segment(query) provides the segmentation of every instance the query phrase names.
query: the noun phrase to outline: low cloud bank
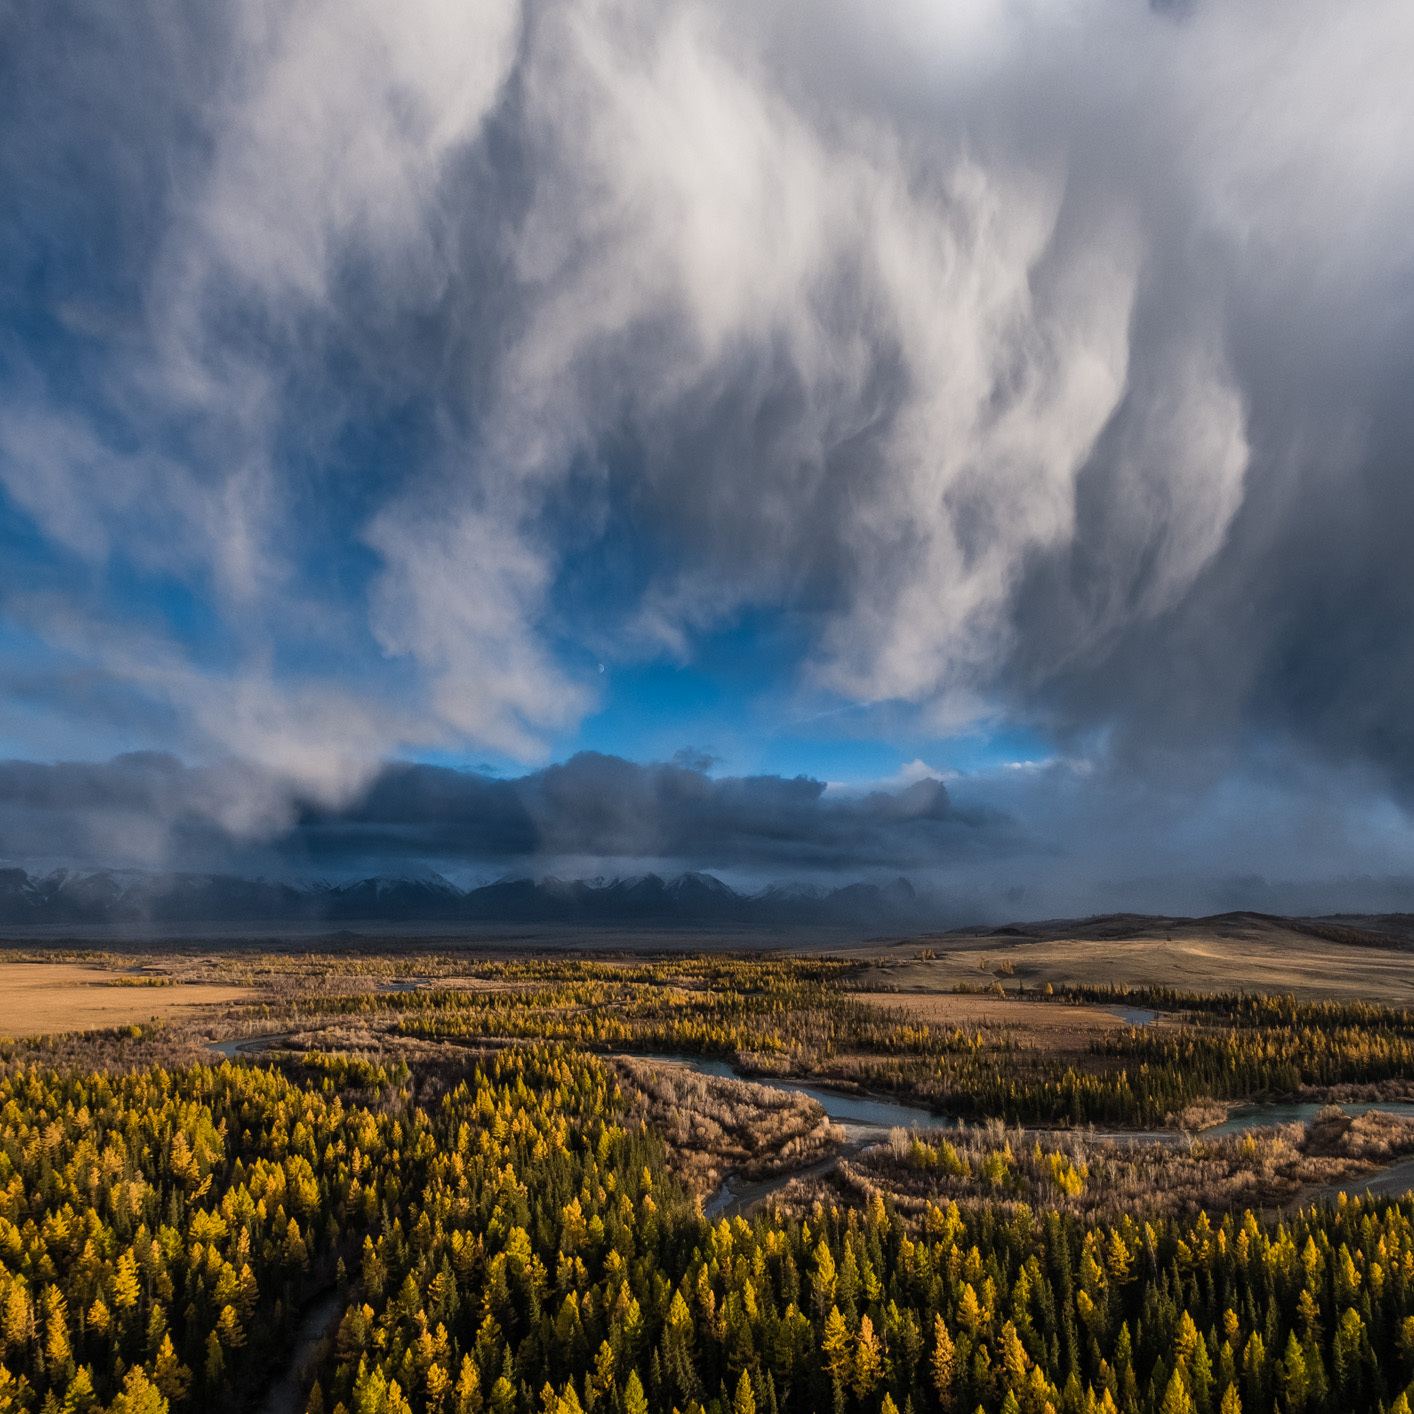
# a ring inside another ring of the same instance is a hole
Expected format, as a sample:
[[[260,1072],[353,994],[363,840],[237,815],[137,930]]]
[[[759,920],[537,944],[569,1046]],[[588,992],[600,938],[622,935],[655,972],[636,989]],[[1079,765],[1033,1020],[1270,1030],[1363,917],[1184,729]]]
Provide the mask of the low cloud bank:
[[[1061,760],[940,781],[929,777],[882,788],[839,791],[805,777],[714,777],[690,758],[646,765],[583,752],[560,764],[510,778],[428,764],[391,763],[355,798],[336,810],[308,800],[248,766],[199,767],[157,754],[123,755],[105,763],[0,763],[0,862],[25,873],[13,887],[70,891],[95,871],[120,871],[86,886],[96,897],[127,898],[136,917],[165,889],[185,913],[313,908],[316,915],[371,906],[367,893],[295,903],[279,890],[347,889],[371,878],[402,880],[418,897],[407,908],[446,912],[445,897],[506,880],[539,881],[550,893],[517,901],[505,891],[447,914],[471,918],[482,907],[570,919],[644,908],[653,893],[602,892],[614,880],[713,875],[744,896],[791,884],[777,898],[813,899],[854,883],[884,889],[906,875],[917,900],[886,915],[948,925],[1124,911],[1200,915],[1238,909],[1304,914],[1414,910],[1410,831],[1404,813],[1392,802],[1372,820],[1367,794],[1339,774],[1271,770],[1263,779],[1187,778],[1182,790],[1125,772]],[[683,898],[719,917],[725,904],[693,885],[651,905],[665,918],[682,915]],[[269,881],[270,896],[209,888],[211,877]],[[188,882],[157,887],[141,880],[179,875]]]
[[[234,768],[188,767],[167,755],[131,754],[103,763],[0,763],[0,855],[20,861],[46,859],[71,866],[194,868],[240,867],[262,858],[274,866],[335,876],[413,868],[505,869],[568,861],[667,862],[685,870],[705,867],[804,873],[931,867],[954,852],[976,831],[997,826],[976,811],[956,811],[942,782],[925,778],[899,790],[840,796],[816,780],[765,775],[716,779],[690,764],[639,764],[597,753],[579,753],[566,762],[510,779],[429,764],[388,764],[355,800],[338,810],[316,806]]]

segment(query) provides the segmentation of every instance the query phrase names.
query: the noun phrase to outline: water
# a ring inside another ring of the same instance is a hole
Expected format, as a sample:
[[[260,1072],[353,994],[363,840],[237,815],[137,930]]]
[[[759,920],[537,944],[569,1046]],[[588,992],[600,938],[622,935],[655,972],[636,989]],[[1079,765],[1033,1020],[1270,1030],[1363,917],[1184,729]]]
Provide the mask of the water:
[[[1235,1108],[1224,1123],[1201,1132],[1204,1137],[1218,1137],[1245,1132],[1252,1129],[1296,1122],[1311,1124],[1321,1110],[1328,1107],[1324,1102],[1284,1103],[1243,1105]],[[1409,1117],[1414,1117],[1414,1102],[1349,1102],[1340,1106],[1344,1113],[1353,1118],[1372,1112]]]
[[[895,1127],[927,1129],[949,1127],[953,1121],[921,1107],[869,1096],[841,1093],[780,1078],[753,1078],[749,1081],[778,1090],[800,1093],[820,1104],[828,1118],[845,1126],[887,1130]],[[731,1079],[744,1079],[724,1060],[707,1060],[685,1055],[650,1055],[646,1059],[681,1064],[701,1074]]]
[[[923,1108],[875,1097],[841,1093],[784,1080],[759,1081],[778,1089],[796,1091],[821,1104],[828,1118],[845,1125],[887,1129],[902,1127],[908,1129],[950,1127],[954,1121]]]
[[[845,1126],[848,1132],[858,1129],[935,1129],[953,1126],[954,1121],[921,1107],[877,1097],[836,1092],[787,1079],[771,1077],[751,1080],[777,1090],[798,1092],[821,1104],[828,1118]],[[1306,1102],[1243,1105],[1235,1108],[1224,1123],[1202,1131],[1204,1137],[1219,1137],[1292,1122],[1311,1123],[1326,1103]],[[681,1054],[656,1054],[644,1059],[681,1064],[701,1074],[730,1079],[743,1079],[727,1061],[707,1059]],[[1350,1102],[1340,1107],[1353,1118],[1372,1111],[1414,1118],[1414,1102]],[[1119,1130],[1106,1137],[1149,1140],[1179,1138],[1166,1132],[1130,1134]],[[1147,1024],[1154,1012],[1127,1008],[1122,1010],[1128,1024]]]
[[[718,1078],[739,1080],[743,1079],[728,1061],[698,1057],[686,1054],[672,1053],[653,1053],[632,1058],[641,1060],[681,1065],[697,1073]]]
[[[1342,1193],[1352,1197],[1402,1197],[1414,1189],[1414,1159],[1403,1159],[1371,1174],[1332,1185],[1319,1191],[1315,1200],[1334,1204]]]
[[[208,1043],[207,1049],[229,1060],[234,1061],[245,1055],[265,1049],[270,1045],[285,1039],[290,1033],[274,1033],[276,1034],[236,1038],[224,1041]]]
[[[731,1189],[728,1182],[724,1182],[714,1197],[703,1208],[704,1215],[709,1221],[725,1214],[726,1210],[737,1200]]]
[[[842,1159],[853,1156],[878,1139],[877,1134],[867,1130],[808,1167],[749,1181],[734,1175],[729,1176],[716,1193],[704,1206],[704,1216],[710,1219],[745,1214],[793,1180],[824,1176],[833,1170]]]
[[[1119,1006],[1107,1009],[1118,1015],[1125,1024],[1136,1027],[1144,1027],[1154,1023],[1157,1014],[1152,1010],[1138,1007]]]

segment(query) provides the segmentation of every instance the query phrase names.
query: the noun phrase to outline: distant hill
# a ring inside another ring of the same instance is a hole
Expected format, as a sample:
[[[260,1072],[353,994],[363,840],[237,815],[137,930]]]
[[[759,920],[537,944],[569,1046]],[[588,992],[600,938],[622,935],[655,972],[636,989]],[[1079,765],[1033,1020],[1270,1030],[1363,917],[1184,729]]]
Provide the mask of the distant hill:
[[[1408,948],[1414,945],[1414,914],[1333,915],[1317,917],[1286,916],[1249,911],[1238,911],[1200,917],[1165,916],[1128,913],[1099,915],[1078,919],[1052,919],[999,926],[979,925],[956,928],[937,936],[942,939],[1011,942],[1073,940],[1085,941],[1156,940],[1195,936],[1218,940],[1295,934],[1349,946]]]
[[[445,922],[449,924],[544,923],[611,926],[758,927],[805,925],[913,926],[918,922],[919,902],[909,881],[900,878],[886,885],[858,883],[830,890],[794,885],[775,886],[753,894],[740,893],[710,874],[689,873],[666,879],[653,874],[604,880],[510,878],[465,891],[438,875],[411,877],[376,876],[342,884],[297,884],[216,874],[57,870],[41,877],[13,867],[0,870],[0,925],[188,924],[237,923],[279,924]]]

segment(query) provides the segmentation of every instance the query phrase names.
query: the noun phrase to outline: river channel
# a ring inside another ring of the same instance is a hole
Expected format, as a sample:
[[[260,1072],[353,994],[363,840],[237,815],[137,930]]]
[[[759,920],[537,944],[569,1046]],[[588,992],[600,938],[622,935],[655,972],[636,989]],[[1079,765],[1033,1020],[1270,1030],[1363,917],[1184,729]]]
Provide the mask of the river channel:
[[[795,1177],[821,1176],[869,1144],[881,1141],[894,1128],[913,1130],[948,1128],[957,1122],[921,1107],[879,1097],[841,1092],[784,1079],[741,1076],[727,1062],[677,1054],[650,1054],[641,1059],[682,1065],[700,1074],[730,1079],[746,1079],[785,1092],[801,1093],[821,1104],[827,1117],[844,1128],[847,1142],[833,1154],[806,1169],[753,1182],[729,1178],[703,1209],[708,1217],[729,1216],[754,1206]],[[1293,1122],[1310,1123],[1326,1105],[1319,1103],[1271,1103],[1235,1107],[1226,1122],[1203,1131],[1204,1136],[1217,1137]],[[1392,1164],[1377,1172],[1319,1192],[1318,1197],[1333,1202],[1338,1194],[1390,1196],[1414,1190],[1414,1158]],[[1414,1118],[1414,1102],[1350,1102],[1339,1107],[1353,1118],[1373,1111]],[[1122,1142],[1184,1142],[1186,1135],[1170,1131],[1106,1131],[1095,1136]]]
[[[748,1080],[784,1092],[800,1093],[820,1104],[828,1118],[845,1130],[845,1144],[830,1156],[803,1170],[750,1183],[730,1177],[703,1210],[711,1217],[746,1211],[795,1177],[819,1176],[830,1171],[838,1162],[885,1138],[891,1129],[930,1130],[954,1127],[956,1120],[921,1107],[878,1096],[839,1091],[786,1079],[741,1076],[728,1061],[681,1054],[650,1053],[638,1059],[681,1065],[699,1074],[724,1079]],[[1275,1125],[1312,1122],[1326,1105],[1318,1102],[1287,1102],[1236,1106],[1225,1121],[1201,1132],[1206,1137],[1221,1137]],[[1317,1196],[1333,1200],[1339,1193],[1389,1195],[1414,1191],[1414,1158],[1392,1164],[1375,1173],[1323,1191]],[[208,1049],[230,1060],[257,1052],[285,1039],[289,1032],[210,1043]],[[1414,1102],[1349,1102],[1338,1107],[1353,1118],[1373,1111],[1414,1118]],[[1176,1130],[1152,1131],[1102,1131],[1095,1136],[1122,1142],[1184,1142],[1185,1136]],[[1153,1020],[1153,1013],[1135,1008],[1123,1018],[1133,1025],[1144,1025]]]

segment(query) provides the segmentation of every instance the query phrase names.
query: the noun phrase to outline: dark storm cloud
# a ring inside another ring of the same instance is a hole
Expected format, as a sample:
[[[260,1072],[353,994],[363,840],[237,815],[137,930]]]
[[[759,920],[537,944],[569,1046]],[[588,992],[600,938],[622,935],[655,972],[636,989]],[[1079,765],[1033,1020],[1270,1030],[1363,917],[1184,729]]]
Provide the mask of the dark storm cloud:
[[[453,859],[656,859],[676,861],[681,867],[860,868],[934,863],[979,824],[954,812],[942,782],[925,779],[894,793],[877,791],[854,797],[828,793],[822,781],[765,776],[715,779],[692,767],[675,764],[639,764],[596,753],[579,753],[566,762],[509,782],[430,766],[403,766],[386,769],[360,804],[337,815],[303,819],[296,835],[314,853]]]
[[[434,863],[447,868],[542,866],[558,861],[662,861],[679,869],[747,867],[802,872],[933,865],[958,852],[986,821],[981,815],[955,812],[942,782],[922,779],[902,789],[841,796],[814,779],[768,776],[714,779],[689,765],[637,763],[585,752],[564,763],[511,780],[428,765],[387,766],[357,800],[337,812],[306,807],[281,825],[266,820],[262,850],[251,851],[247,822],[220,819],[227,783],[219,773],[190,769],[160,754],[122,757],[101,765],[0,763],[0,857],[87,866],[166,863],[210,869],[269,867],[343,875]]]
[[[240,766],[190,767],[162,753],[131,753],[102,763],[82,762],[44,764],[22,761],[0,761],[0,856],[17,863],[42,862],[86,867],[159,866],[176,858],[196,867],[220,867],[238,858],[240,841],[282,833],[294,820],[285,786]]]

